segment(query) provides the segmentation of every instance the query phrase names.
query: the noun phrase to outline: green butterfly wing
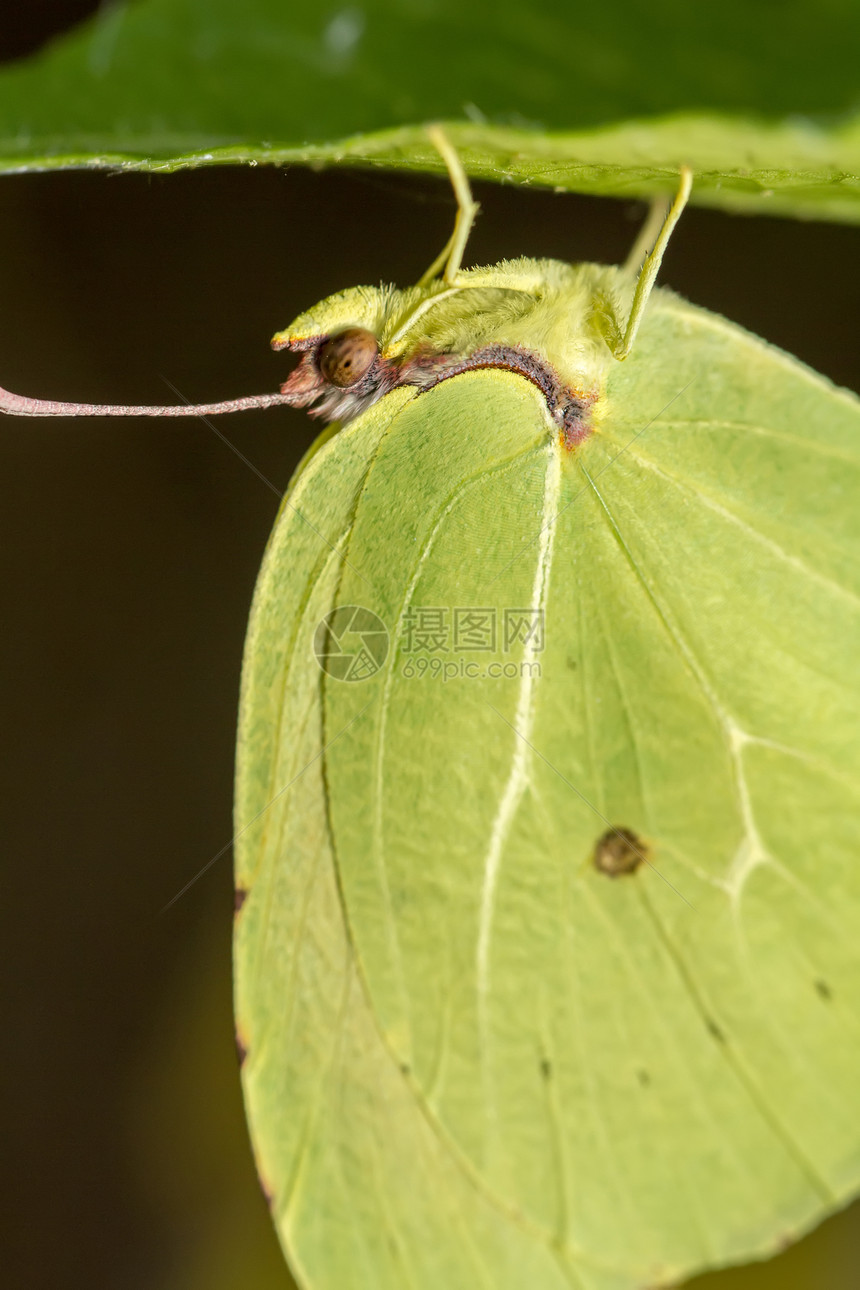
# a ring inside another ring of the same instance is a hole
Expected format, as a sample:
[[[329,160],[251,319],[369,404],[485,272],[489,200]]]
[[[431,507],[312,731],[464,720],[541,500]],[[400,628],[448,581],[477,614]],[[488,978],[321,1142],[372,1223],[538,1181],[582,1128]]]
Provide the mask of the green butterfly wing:
[[[857,907],[860,903],[860,403],[784,355],[718,318],[657,291],[631,359],[613,369],[596,432],[573,454],[561,447],[538,390],[512,373],[479,370],[417,396],[399,389],[325,443],[300,472],[278,520],[260,574],[245,656],[237,796],[236,1004],[246,1099],[259,1169],[285,1249],[301,1283],[316,1290],[464,1287],[611,1290],[668,1283],[701,1268],[765,1254],[849,1198],[860,1182]],[[360,682],[337,681],[313,656],[318,624],[337,606],[365,606],[389,629],[389,652]],[[617,878],[600,871],[593,857],[613,828],[628,831],[644,860]],[[422,670],[414,649],[416,613],[445,626]],[[460,624],[495,623],[495,641],[476,633],[453,636],[457,610]]]

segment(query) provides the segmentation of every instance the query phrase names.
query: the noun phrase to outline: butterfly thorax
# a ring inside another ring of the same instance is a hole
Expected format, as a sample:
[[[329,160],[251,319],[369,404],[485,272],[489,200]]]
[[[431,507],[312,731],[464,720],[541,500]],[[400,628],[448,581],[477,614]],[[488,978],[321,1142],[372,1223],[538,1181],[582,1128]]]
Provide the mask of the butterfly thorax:
[[[619,268],[589,264],[571,266],[557,261],[519,259],[459,273],[453,285],[439,281],[403,290],[389,286],[352,288],[326,299],[274,338],[273,347],[303,353],[300,363],[282,388],[297,406],[307,407],[312,415],[345,422],[354,418],[391,390],[406,385],[423,391],[451,377],[482,368],[509,370],[526,378],[543,393],[549,414],[571,448],[588,433],[588,413],[602,392],[607,371],[614,362],[608,343],[611,327],[633,292],[630,280]]]

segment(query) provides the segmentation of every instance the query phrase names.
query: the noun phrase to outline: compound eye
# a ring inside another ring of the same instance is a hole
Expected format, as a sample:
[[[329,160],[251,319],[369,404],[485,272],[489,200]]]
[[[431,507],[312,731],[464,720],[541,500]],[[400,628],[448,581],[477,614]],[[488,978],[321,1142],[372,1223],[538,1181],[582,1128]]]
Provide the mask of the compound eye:
[[[378,344],[375,335],[366,329],[351,328],[329,339],[320,350],[318,360],[320,371],[329,383],[342,388],[354,385],[364,377],[378,355]]]

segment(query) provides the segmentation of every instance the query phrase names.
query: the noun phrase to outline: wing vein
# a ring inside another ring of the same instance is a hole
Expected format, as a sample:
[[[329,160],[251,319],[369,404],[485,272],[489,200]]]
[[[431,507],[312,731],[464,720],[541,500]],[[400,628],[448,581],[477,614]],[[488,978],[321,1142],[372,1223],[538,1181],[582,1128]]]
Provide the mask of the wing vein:
[[[860,607],[860,598],[853,592],[808,565],[797,556],[787,551],[781,546],[714,499],[712,495],[699,487],[686,483],[674,474],[659,467],[654,463],[630,449],[629,456],[645,469],[659,476],[681,492],[693,495],[705,506],[726,521],[734,525],[781,560],[787,563],[803,575],[817,582]]]

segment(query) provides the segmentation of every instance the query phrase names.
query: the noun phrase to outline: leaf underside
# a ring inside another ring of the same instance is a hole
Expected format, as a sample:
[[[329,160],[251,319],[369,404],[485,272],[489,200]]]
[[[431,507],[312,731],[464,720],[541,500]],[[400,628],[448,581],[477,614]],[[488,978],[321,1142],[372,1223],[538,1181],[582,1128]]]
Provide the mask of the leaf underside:
[[[275,528],[258,585],[246,656],[237,797],[237,883],[246,895],[236,926],[236,992],[245,1092],[262,1180],[289,1260],[307,1288],[469,1287],[614,1290],[671,1283],[704,1268],[765,1255],[847,1200],[860,1184],[856,1092],[860,1053],[860,961],[857,950],[860,715],[855,645],[860,637],[860,403],[729,323],[659,292],[630,360],[612,371],[599,429],[574,454],[560,448],[538,392],[512,373],[472,372],[418,397],[399,389],[327,443],[302,471]],[[546,614],[544,650],[497,642],[492,659],[541,664],[505,677],[408,677],[408,606],[521,608],[539,604]],[[383,668],[362,683],[337,683],[320,671],[310,649],[317,623],[337,604],[369,607],[387,624],[392,644]],[[648,855],[633,873],[612,879],[594,867],[594,849],[610,825],[630,830]]]
[[[771,14],[728,0],[712,16],[681,4],[645,11],[638,5],[592,6],[574,16],[568,3],[547,4],[527,16],[514,0],[468,6],[445,0],[425,7],[401,0],[369,0],[363,5],[284,6],[281,0],[141,0],[105,6],[98,17],[35,58],[0,72],[0,170],[8,172],[86,166],[163,171],[218,163],[356,165],[442,172],[420,123],[442,119],[472,176],[605,195],[646,197],[672,189],[682,163],[696,170],[693,201],[730,210],[852,221],[860,219],[860,125],[856,116],[855,53],[860,27],[852,5],[820,24],[798,0],[781,8],[782,42],[773,42]]]

